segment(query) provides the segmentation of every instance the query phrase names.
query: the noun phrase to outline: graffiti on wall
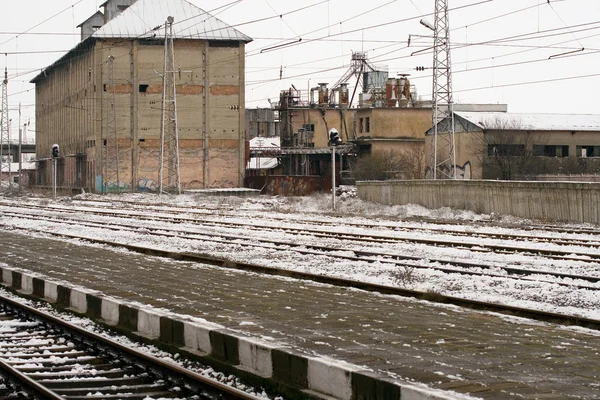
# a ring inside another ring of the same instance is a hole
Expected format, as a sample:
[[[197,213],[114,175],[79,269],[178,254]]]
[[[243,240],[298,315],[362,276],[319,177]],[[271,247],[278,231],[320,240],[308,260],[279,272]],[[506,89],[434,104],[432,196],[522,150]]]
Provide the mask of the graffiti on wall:
[[[104,192],[107,193],[118,193],[128,191],[130,187],[129,184],[122,182],[115,182],[108,181],[104,182]]]
[[[153,179],[142,177],[138,179],[138,184],[137,191],[140,192],[153,192],[157,191],[159,186],[157,181]]]
[[[438,169],[437,177],[449,177],[454,175],[454,171],[456,174],[456,179],[465,180],[471,180],[471,164],[469,160],[462,166],[459,165],[449,166],[445,164],[439,166]],[[428,166],[425,170],[425,179],[433,179],[433,172],[432,168]]]
[[[101,193],[119,193],[129,191],[130,187],[128,183],[122,181],[116,182],[118,181],[104,181],[102,175],[97,175],[95,179],[95,188],[96,192]]]

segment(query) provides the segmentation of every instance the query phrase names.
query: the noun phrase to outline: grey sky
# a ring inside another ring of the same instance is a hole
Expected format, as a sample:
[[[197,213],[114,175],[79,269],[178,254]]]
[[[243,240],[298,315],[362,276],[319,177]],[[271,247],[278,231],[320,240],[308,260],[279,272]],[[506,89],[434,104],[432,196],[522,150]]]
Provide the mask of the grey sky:
[[[454,97],[456,102],[507,103],[511,112],[584,113],[600,113],[597,93],[600,89],[600,0],[594,0],[527,0],[448,0],[451,9],[460,8],[450,13]],[[352,50],[366,50],[373,64],[387,66],[391,75],[409,72],[420,96],[431,98],[431,71],[417,72],[415,66],[432,66],[432,55],[427,52],[411,57],[411,53],[430,46],[431,39],[413,37],[409,48],[406,42],[410,35],[429,35],[430,31],[419,24],[420,15],[433,13],[434,0],[377,0],[361,2],[353,0],[299,0],[294,2],[278,0],[188,0],[206,11],[214,10],[217,17],[255,39],[247,46],[246,107],[268,106],[267,98],[276,100],[280,90],[289,88],[292,83],[301,91],[322,82],[335,83],[347,70]],[[14,110],[22,103],[22,124],[30,120],[34,130],[34,90],[29,81],[41,69],[49,65],[79,41],[77,25],[95,12],[103,0],[2,0],[4,20],[0,32],[0,53],[9,53],[0,64],[7,65],[9,72],[9,107]],[[264,50],[277,44],[290,42],[302,38],[301,43],[268,52]],[[12,128],[16,133],[18,113],[11,110]],[[565,56],[549,57],[582,48],[586,50]],[[29,34],[16,36],[38,24]],[[273,18],[254,23],[247,23],[269,17]],[[473,45],[494,40],[493,44]],[[544,83],[524,84],[537,81],[548,81]]]

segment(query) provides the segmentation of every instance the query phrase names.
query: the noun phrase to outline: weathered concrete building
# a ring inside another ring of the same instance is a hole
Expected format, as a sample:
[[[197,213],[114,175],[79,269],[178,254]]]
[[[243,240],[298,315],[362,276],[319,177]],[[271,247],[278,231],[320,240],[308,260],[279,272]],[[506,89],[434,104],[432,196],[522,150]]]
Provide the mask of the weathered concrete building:
[[[82,24],[82,42],[34,78],[32,82],[36,84],[36,137],[38,165],[35,184],[42,186],[51,184],[50,147],[59,143],[61,151],[57,172],[59,187],[94,191],[153,190],[157,187],[160,149],[163,82],[165,64],[165,22],[169,16],[173,17],[176,99],[178,123],[181,186],[185,188],[242,187],[245,168],[244,102],[244,47],[252,39],[184,0],[109,0],[103,4],[106,23],[97,29],[98,13]],[[108,182],[109,153],[106,145],[110,135],[117,134],[119,181]]]
[[[90,36],[104,25],[104,14],[99,11],[93,15],[79,25],[78,24],[77,28],[81,28],[81,42]]]
[[[600,115],[536,114],[529,114],[498,112],[455,112],[455,145],[457,176],[464,179],[540,180],[573,180],[596,181],[600,172]],[[427,132],[427,142],[425,146],[427,160],[431,159],[432,129]],[[442,120],[440,125],[449,124],[448,120]]]
[[[245,119],[246,139],[250,140],[256,137],[280,137],[280,127],[277,111],[270,108],[254,108],[254,109],[245,109]]]

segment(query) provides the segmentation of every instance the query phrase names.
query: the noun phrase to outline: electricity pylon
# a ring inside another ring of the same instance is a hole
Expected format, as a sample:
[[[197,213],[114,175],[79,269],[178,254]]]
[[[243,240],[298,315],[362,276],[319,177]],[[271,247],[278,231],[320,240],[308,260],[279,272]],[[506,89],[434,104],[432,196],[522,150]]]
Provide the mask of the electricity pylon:
[[[113,185],[117,193],[121,193],[121,187],[119,173],[119,153],[118,136],[116,126],[116,101],[114,75],[114,56],[110,55],[108,59],[108,75],[110,92],[107,98],[107,109],[105,146],[105,165],[104,188],[104,193],[108,193]]]
[[[434,131],[432,145],[432,158],[431,163],[433,180],[439,177],[456,179],[456,158],[455,154],[454,121],[452,90],[451,57],[450,52],[450,32],[448,8],[447,0],[435,0],[433,63],[433,112],[432,121]],[[446,118],[449,123],[442,126],[438,126],[440,122]]]
[[[163,83],[162,106],[161,137],[160,162],[159,169],[159,195],[166,191],[181,193],[180,170],[179,145],[179,134],[177,118],[174,58],[173,33],[173,17],[169,16],[165,25],[165,41]],[[166,177],[164,171],[166,165],[167,170]]]
[[[4,182],[4,173],[7,173],[7,179],[8,187],[11,188],[11,163],[10,140],[10,125],[7,90],[8,80],[7,68],[5,66],[5,76],[2,85],[1,123],[0,146],[0,183]],[[5,147],[8,150],[6,155],[4,151]]]

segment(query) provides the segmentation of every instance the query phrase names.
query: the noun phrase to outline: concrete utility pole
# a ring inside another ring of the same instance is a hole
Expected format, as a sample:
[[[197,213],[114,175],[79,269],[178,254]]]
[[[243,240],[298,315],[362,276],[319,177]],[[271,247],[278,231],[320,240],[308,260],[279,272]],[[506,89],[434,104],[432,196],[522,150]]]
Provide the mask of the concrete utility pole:
[[[18,188],[20,194],[22,191],[23,184],[22,179],[22,149],[23,131],[21,127],[21,103],[19,103],[19,107],[18,111],[19,113],[18,126],[19,128],[18,147]]]
[[[336,158],[335,145],[331,145],[332,157],[332,209],[336,211],[336,163],[335,165]]]
[[[164,61],[163,84],[162,107],[161,138],[160,160],[159,171],[159,195],[166,191],[181,193],[180,172],[179,141],[179,137],[177,117],[174,56],[173,33],[173,26],[174,18],[169,16],[165,25],[165,44]],[[164,175],[165,161],[167,165],[166,184]]]
[[[6,66],[5,68],[5,76],[2,85],[1,123],[0,146],[0,185],[4,180],[4,173],[8,174],[7,178],[8,187],[11,187],[11,163],[10,140],[10,124],[7,93],[8,76]],[[5,148],[6,147],[7,151],[5,154]]]
[[[450,30],[447,0],[435,0],[434,28],[433,69],[433,114],[432,121],[434,132],[432,144],[432,158],[431,163],[433,179],[444,178],[456,179],[456,167],[452,86],[450,46]],[[450,125],[438,126],[439,122],[447,118]],[[423,25],[432,27],[422,21]]]
[[[105,157],[103,193],[105,194],[111,191],[111,187],[114,187],[114,191],[121,194],[121,184],[119,174],[119,155],[118,134],[116,124],[116,103],[114,73],[114,56],[108,56],[108,69],[109,93],[107,100],[106,136],[104,140],[105,148]]]

